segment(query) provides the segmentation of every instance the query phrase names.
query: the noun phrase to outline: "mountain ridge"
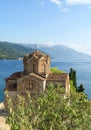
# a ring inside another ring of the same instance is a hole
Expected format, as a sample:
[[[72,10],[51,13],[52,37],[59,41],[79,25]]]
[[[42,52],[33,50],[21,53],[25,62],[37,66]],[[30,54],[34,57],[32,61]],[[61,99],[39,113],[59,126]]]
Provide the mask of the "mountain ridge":
[[[71,48],[60,44],[56,45],[50,45],[52,46],[45,44],[38,44],[38,48],[37,48],[37,44],[32,44],[34,43],[29,44],[19,43],[5,42],[7,41],[1,42],[0,40],[0,59],[17,59],[19,57],[23,57],[26,53],[30,53],[37,49],[41,51],[48,54],[49,56],[50,54],[51,59],[54,61],[91,61],[91,55],[86,54],[81,52],[75,51],[77,50],[71,49]]]
[[[57,61],[61,61],[59,60],[64,61],[71,61],[69,60],[73,61],[77,60],[75,61],[81,61],[79,60],[83,61],[87,61],[90,60],[91,62],[91,55],[86,54],[81,52],[79,52],[69,47],[62,45],[58,44],[60,45],[53,45],[51,46],[47,45],[43,44],[45,45],[39,44],[38,45],[38,49],[41,51],[45,52],[51,56],[51,58]],[[24,46],[28,46],[29,49],[29,47],[34,49],[35,47],[36,49],[36,44],[27,44],[29,45],[25,44]]]

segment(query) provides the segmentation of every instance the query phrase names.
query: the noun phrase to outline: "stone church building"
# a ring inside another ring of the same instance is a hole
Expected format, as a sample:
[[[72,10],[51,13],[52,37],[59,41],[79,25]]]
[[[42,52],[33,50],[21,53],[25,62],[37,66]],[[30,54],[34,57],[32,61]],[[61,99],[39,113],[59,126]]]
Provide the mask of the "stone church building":
[[[25,55],[25,57],[23,59],[24,67],[24,71],[20,72],[13,73],[12,75],[5,79],[6,83],[6,86],[5,91],[8,90],[8,93],[10,97],[16,97],[17,94],[23,95],[27,93],[28,91],[32,94],[31,95],[39,94],[37,93],[42,93],[50,83],[54,84],[55,87],[57,84],[58,83],[65,88],[67,93],[69,93],[69,75],[66,73],[52,73],[50,70],[50,56],[45,54],[40,51],[39,52],[38,50],[30,54]]]

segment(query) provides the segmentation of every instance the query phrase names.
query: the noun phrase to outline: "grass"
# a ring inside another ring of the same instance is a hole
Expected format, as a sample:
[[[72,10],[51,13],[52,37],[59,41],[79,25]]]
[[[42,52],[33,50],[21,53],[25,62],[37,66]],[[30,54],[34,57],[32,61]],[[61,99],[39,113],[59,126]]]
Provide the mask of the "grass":
[[[50,69],[52,73],[66,73],[62,70],[59,70],[58,68],[54,67]]]

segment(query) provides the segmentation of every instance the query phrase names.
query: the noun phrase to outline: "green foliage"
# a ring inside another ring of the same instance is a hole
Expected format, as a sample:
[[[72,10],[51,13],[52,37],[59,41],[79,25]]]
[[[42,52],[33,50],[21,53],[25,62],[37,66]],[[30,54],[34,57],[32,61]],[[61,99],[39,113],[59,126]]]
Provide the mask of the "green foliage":
[[[73,82],[74,81],[70,80],[70,87],[71,91],[76,92],[76,88],[73,84]]]
[[[84,92],[84,88],[83,84],[80,84],[78,87],[78,92]]]
[[[75,70],[71,68],[70,71],[69,76],[70,80],[74,81],[73,82],[73,86],[75,86],[77,92],[77,88],[76,75],[76,71]]]
[[[65,89],[60,87],[56,87],[56,89],[54,86],[50,85],[46,90],[44,94],[37,96],[36,95],[36,99],[33,98],[28,94],[27,98],[26,96],[27,103],[25,103],[25,98],[18,96],[17,101],[18,99],[18,104],[14,105],[14,108],[12,105],[12,101],[10,100],[8,100],[9,104],[9,110],[10,114],[7,120],[7,121],[11,126],[11,130],[90,130],[91,128],[91,102],[87,100],[86,95],[83,93],[78,93],[74,91],[71,91],[70,97],[65,96]]]
[[[20,45],[7,42],[0,42],[0,59],[17,59],[19,57],[23,57],[26,53],[30,53],[32,50],[27,48]]]
[[[75,90],[77,92],[84,92],[85,88],[84,88],[83,84],[81,84],[77,87],[76,75],[76,71],[75,70],[71,68],[70,71],[69,76],[70,80],[70,84],[72,87],[71,88]]]
[[[55,67],[50,69],[52,73],[66,73],[63,71],[58,69],[58,68]]]

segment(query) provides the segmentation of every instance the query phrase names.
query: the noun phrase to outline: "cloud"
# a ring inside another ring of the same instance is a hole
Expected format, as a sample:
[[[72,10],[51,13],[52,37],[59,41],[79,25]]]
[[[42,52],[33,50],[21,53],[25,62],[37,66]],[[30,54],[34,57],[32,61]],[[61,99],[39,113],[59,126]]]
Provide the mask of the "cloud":
[[[64,6],[73,5],[87,5],[91,4],[91,0],[50,0],[51,2],[59,6],[63,6],[66,5]]]
[[[91,0],[66,0],[66,4],[71,5],[86,5],[91,4]]]
[[[45,43],[49,46],[55,45],[54,44],[54,42],[50,41],[48,41]]]
[[[50,0],[51,2],[59,6],[63,5],[62,4],[62,1],[60,0]]]
[[[91,9],[91,0],[49,0],[49,1],[59,7],[60,7],[61,11],[61,12],[65,13],[69,11],[70,7],[76,5],[77,6],[84,5],[88,6],[89,9]]]

